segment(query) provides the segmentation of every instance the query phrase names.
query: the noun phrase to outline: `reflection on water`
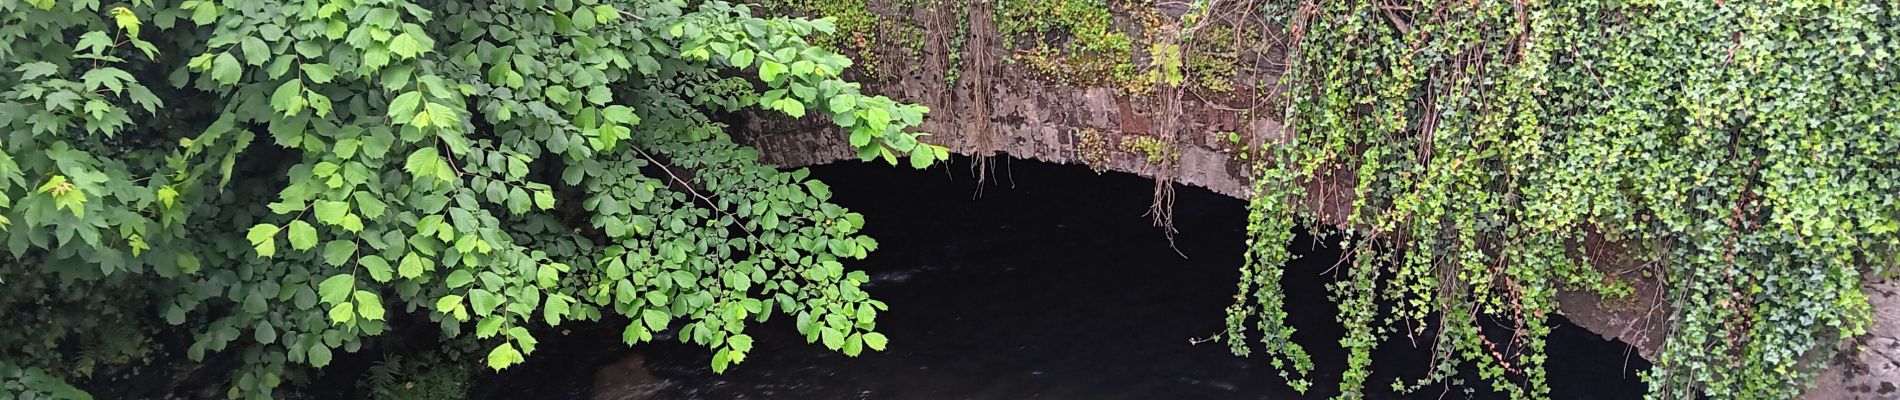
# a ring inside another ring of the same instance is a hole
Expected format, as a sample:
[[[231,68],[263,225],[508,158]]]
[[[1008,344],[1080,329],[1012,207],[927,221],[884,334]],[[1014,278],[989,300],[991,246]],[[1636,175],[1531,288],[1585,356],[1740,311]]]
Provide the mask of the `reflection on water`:
[[[814,168],[814,175],[831,183],[839,203],[867,215],[867,231],[883,244],[870,260],[853,265],[872,274],[871,293],[892,307],[878,319],[880,330],[892,338],[889,350],[850,358],[804,342],[784,317],[750,329],[757,342],[749,360],[721,375],[709,371],[709,351],[668,341],[629,349],[618,341],[616,324],[579,328],[568,337],[551,339],[524,365],[479,382],[476,398],[819,399],[1282,399],[1331,397],[1343,364],[1335,306],[1325,298],[1322,274],[1337,256],[1332,249],[1314,248],[1288,269],[1289,317],[1318,365],[1313,393],[1299,394],[1283,383],[1265,359],[1233,357],[1221,343],[1192,344],[1221,331],[1225,307],[1231,302],[1244,238],[1244,203],[1195,189],[1180,189],[1176,210],[1178,254],[1144,216],[1152,183],[1118,173],[1098,176],[1084,168],[1017,161],[1002,183],[971,200],[974,184],[961,175],[953,182],[940,171],[923,172],[854,164]],[[1642,388],[1634,372],[1648,365],[1615,345],[1565,322],[1550,339],[1550,374],[1556,399],[1615,399],[1639,397]],[[1468,396],[1461,388],[1430,387],[1410,396],[1387,391],[1394,378],[1416,379],[1430,362],[1429,353],[1400,338],[1377,349],[1371,398],[1493,398],[1486,388]]]

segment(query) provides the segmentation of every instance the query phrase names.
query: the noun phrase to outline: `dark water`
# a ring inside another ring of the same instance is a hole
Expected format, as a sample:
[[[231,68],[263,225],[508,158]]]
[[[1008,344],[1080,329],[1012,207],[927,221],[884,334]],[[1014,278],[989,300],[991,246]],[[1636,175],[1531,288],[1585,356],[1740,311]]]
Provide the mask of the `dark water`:
[[[475,398],[591,399],[597,371],[637,353],[664,383],[653,399],[1276,399],[1325,398],[1334,395],[1345,356],[1336,342],[1342,333],[1322,285],[1332,278],[1321,275],[1337,257],[1336,251],[1301,241],[1305,258],[1289,266],[1287,283],[1290,318],[1318,367],[1313,391],[1302,395],[1283,383],[1264,358],[1236,358],[1220,343],[1191,344],[1222,331],[1224,308],[1231,303],[1244,239],[1244,203],[1195,188],[1178,190],[1175,249],[1145,217],[1153,183],[1123,174],[1097,175],[1083,167],[1001,160],[1004,164],[979,198],[964,164],[922,172],[879,165],[845,164],[813,168],[814,176],[831,183],[837,202],[867,215],[867,231],[883,245],[869,260],[850,265],[872,274],[871,293],[892,307],[879,318],[879,329],[891,338],[889,350],[850,358],[804,342],[785,317],[750,329],[757,347],[748,361],[720,375],[709,371],[709,351],[668,341],[629,349],[618,340],[618,322],[578,328],[566,337],[549,339],[527,364],[479,381]],[[1643,387],[1635,374],[1648,365],[1623,347],[1560,320],[1548,346],[1554,399],[1639,399]],[[1368,395],[1373,398],[1500,398],[1483,387],[1468,395],[1462,387],[1432,386],[1408,395],[1389,391],[1395,377],[1417,378],[1429,363],[1429,352],[1400,337],[1377,349]]]

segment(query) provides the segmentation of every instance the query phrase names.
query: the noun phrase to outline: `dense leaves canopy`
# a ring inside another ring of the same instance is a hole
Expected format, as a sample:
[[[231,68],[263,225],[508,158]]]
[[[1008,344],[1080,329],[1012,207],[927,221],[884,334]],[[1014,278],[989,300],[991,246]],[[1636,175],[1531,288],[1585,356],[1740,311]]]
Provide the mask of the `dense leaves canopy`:
[[[830,203],[826,184],[756,162],[757,153],[730,140],[718,116],[756,106],[793,116],[824,115],[848,131],[862,157],[922,167],[947,157],[945,148],[917,142],[923,108],[864,93],[838,77],[852,62],[800,38],[833,29],[829,21],[754,17],[746,8],[717,1],[525,0],[478,1],[380,0],[0,0],[0,244],[0,300],[9,328],[0,331],[0,392],[71,395],[62,381],[82,381],[165,355],[172,340],[193,360],[225,356],[239,367],[229,375],[232,397],[267,397],[278,386],[399,330],[437,329],[447,338],[480,342],[487,365],[498,370],[520,362],[537,348],[537,328],[616,314],[627,317],[626,343],[652,340],[662,329],[715,351],[714,369],[745,360],[753,340],[742,331],[748,322],[787,314],[807,338],[848,354],[885,347],[875,317],[885,306],[858,288],[866,276],[842,265],[878,247],[858,232],[864,218]]]

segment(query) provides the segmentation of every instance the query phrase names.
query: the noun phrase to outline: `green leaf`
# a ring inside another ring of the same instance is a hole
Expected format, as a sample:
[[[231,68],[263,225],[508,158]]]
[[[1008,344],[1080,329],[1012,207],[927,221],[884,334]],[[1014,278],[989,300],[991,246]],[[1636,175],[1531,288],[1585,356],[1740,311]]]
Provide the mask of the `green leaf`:
[[[529,211],[532,204],[528,193],[519,187],[514,187],[509,190],[506,203],[508,210],[515,214],[525,214]]]
[[[505,343],[491,351],[487,357],[488,366],[493,369],[499,371],[522,361],[523,357],[515,348],[512,343]]]
[[[393,271],[386,259],[378,255],[368,255],[358,259],[358,264],[363,267],[375,282],[388,282],[393,279]]]
[[[324,63],[307,63],[300,65],[300,69],[303,73],[305,78],[309,79],[313,82],[319,84],[326,84],[331,82],[335,78],[336,73],[333,67]]]
[[[400,260],[397,269],[400,276],[407,279],[419,278],[426,268],[425,261],[419,257],[415,253],[411,252],[404,255]]]
[[[571,19],[573,26],[576,30],[585,31],[594,29],[598,21],[592,8],[586,7],[578,7],[572,14]]]
[[[811,195],[815,197],[820,201],[825,201],[829,199],[832,194],[827,183],[813,179],[802,182],[807,188]]]
[[[874,350],[879,351],[885,350],[888,340],[886,336],[877,332],[868,332],[863,335],[863,341],[865,345]]]
[[[481,319],[477,324],[476,333],[477,338],[485,339],[493,336],[500,332],[502,324],[508,319],[502,316],[493,316]]]
[[[829,102],[829,106],[832,113],[844,113],[849,112],[855,109],[857,105],[857,101],[856,96],[845,94],[840,94],[830,98]]]
[[[436,169],[440,159],[436,149],[429,147],[422,147],[411,153],[407,158],[405,162],[404,169],[417,177],[432,176],[436,176],[437,172]]]
[[[268,321],[260,321],[257,326],[253,329],[253,340],[262,344],[271,344],[275,342],[277,338],[277,333],[274,326]]]
[[[350,274],[336,274],[322,281],[318,286],[318,292],[322,301],[326,303],[330,303],[334,304],[346,301],[355,287],[355,280]]]
[[[726,339],[728,344],[733,350],[743,353],[752,350],[753,340],[749,335],[739,334]]]
[[[450,273],[443,283],[450,288],[459,288],[473,282],[474,278],[471,273],[466,270],[460,269],[456,269]]]
[[[802,118],[805,114],[805,108],[802,102],[789,98],[779,100],[783,103],[782,109],[785,113],[795,118]]]
[[[855,357],[861,354],[863,349],[863,343],[861,335],[854,333],[848,336],[847,336],[841,349],[842,352],[848,356]]]
[[[302,220],[294,220],[288,226],[288,238],[292,247],[297,250],[307,250],[313,248],[318,241],[316,231],[313,226]]]
[[[787,71],[787,67],[783,64],[773,61],[768,60],[763,62],[760,68],[760,78],[768,83],[776,82],[779,76]]]
[[[639,120],[632,108],[621,105],[614,105],[603,108],[600,114],[609,121],[624,124],[638,124]]]
[[[356,317],[355,307],[349,302],[343,302],[334,305],[328,312],[327,315],[332,324],[346,324],[352,322]]]
[[[307,352],[306,360],[311,366],[319,368],[327,366],[331,361],[333,356],[331,349],[320,341],[316,341]]]
[[[365,217],[373,219],[382,217],[387,209],[387,204],[375,198],[376,197],[368,192],[356,192],[353,197],[356,201],[357,208]]]
[[[325,263],[334,266],[340,266],[349,261],[349,258],[358,250],[358,246],[355,242],[346,240],[333,240],[325,243],[322,255]]]
[[[267,44],[260,38],[253,36],[248,36],[241,40],[240,44],[248,64],[255,66],[260,66],[269,61],[271,53]]]
[[[280,85],[273,93],[271,97],[271,107],[287,116],[300,113],[308,103],[303,96],[303,86],[300,79],[291,79]]]
[[[250,228],[247,234],[247,238],[260,257],[268,258],[273,256],[276,248],[275,243],[275,235],[280,232],[280,228],[272,224],[258,224]]]
[[[670,319],[669,315],[662,311],[654,309],[644,309],[641,314],[642,319],[649,331],[656,332],[663,331],[666,327]]]
[[[539,190],[534,192],[534,203],[536,207],[542,210],[551,210],[555,205],[555,199],[551,190]]]
[[[882,108],[872,108],[865,111],[864,121],[866,122],[866,126],[874,132],[880,132],[889,128],[890,117],[889,112]]]
[[[490,315],[501,304],[502,300],[489,291],[482,289],[474,289],[469,292],[469,299],[477,315]]]
[[[717,350],[711,361],[711,369],[716,373],[722,373],[731,365],[731,357],[730,350],[721,348]]]
[[[420,105],[422,98],[420,91],[410,91],[402,94],[391,100],[388,106],[388,116],[396,121],[405,122],[411,120]]]
[[[319,222],[330,225],[341,225],[347,218],[349,214],[349,203],[343,201],[319,200],[312,204],[314,215]]]
[[[405,59],[412,59],[419,55],[425,51],[421,42],[409,33],[405,32],[396,36],[389,41],[387,45],[389,51]]]
[[[242,73],[242,67],[236,58],[227,51],[216,56],[211,65],[211,78],[217,83],[221,85],[230,85],[234,84],[239,80]]]
[[[435,307],[439,312],[448,313],[455,309],[463,306],[462,303],[463,297],[459,295],[445,295],[437,300]]]
[[[828,327],[824,327],[820,329],[820,336],[825,347],[832,350],[839,350],[845,345],[845,336],[841,331]]]
[[[911,149],[909,156],[910,166],[916,169],[921,169],[929,167],[934,161],[934,153],[930,150],[929,146],[923,145],[919,145]]]
[[[58,67],[54,64],[44,61],[36,61],[27,63],[15,68],[15,71],[22,73],[20,80],[27,81],[36,79],[40,77],[56,75],[58,71]]]
[[[356,307],[356,312],[364,319],[374,321],[380,321],[384,320],[385,314],[384,306],[380,297],[374,293],[367,291],[356,291],[354,295]]]
[[[558,325],[563,317],[569,314],[570,310],[566,301],[559,297],[549,297],[544,304],[543,310],[544,312],[544,318],[548,325]]]
[[[754,59],[755,53],[750,49],[738,49],[728,59],[730,66],[737,68],[746,68],[751,66]]]

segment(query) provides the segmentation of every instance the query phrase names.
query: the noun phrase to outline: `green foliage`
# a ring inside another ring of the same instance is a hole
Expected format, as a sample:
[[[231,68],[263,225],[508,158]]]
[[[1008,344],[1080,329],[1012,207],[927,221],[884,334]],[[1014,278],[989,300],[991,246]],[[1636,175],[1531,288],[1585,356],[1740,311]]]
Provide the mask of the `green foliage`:
[[[1130,80],[1135,75],[1134,40],[1117,25],[1109,3],[1103,0],[1000,0],[995,5],[994,24],[998,34],[1004,41],[1004,47],[1023,51],[1019,58],[1027,60],[1034,69],[1060,81],[1084,85],[1098,85]]]
[[[1348,369],[1340,383],[1345,398],[1357,398],[1369,374],[1369,349],[1392,335],[1437,330],[1433,371],[1418,381],[1393,383],[1404,391],[1448,379],[1461,364],[1474,366],[1492,388],[1519,397],[1546,398],[1544,343],[1558,290],[1591,290],[1610,295],[1629,292],[1580,249],[1594,236],[1631,245],[1637,256],[1655,259],[1643,272],[1661,277],[1674,310],[1667,343],[1648,378],[1652,398],[1793,398],[1813,382],[1818,360],[1841,350],[1844,338],[1865,333],[1871,316],[1861,277],[1893,268],[1900,239],[1900,117],[1900,69],[1896,63],[1900,9],[1888,2],[1775,1],[1681,2],[1591,1],[1486,1],[1328,2],[1272,7],[1266,19],[1285,19],[1295,42],[1288,121],[1298,131],[1256,165],[1257,185],[1250,220],[1251,248],[1227,337],[1238,353],[1250,351],[1245,335],[1256,329],[1275,363],[1302,389],[1312,368],[1284,322],[1285,300],[1276,285],[1294,224],[1362,237],[1333,291],[1347,329]],[[1312,200],[1346,202],[1347,215],[1325,217],[1290,205]],[[1326,186],[1349,175],[1347,187]]]
[[[401,329],[439,329],[445,338],[481,343],[480,359],[497,370],[520,362],[536,350],[535,328],[618,313],[636,320],[624,330],[627,344],[650,340],[662,329],[715,351],[715,370],[744,360],[752,345],[744,327],[778,313],[792,316],[809,340],[851,354],[885,345],[874,318],[886,307],[859,289],[866,276],[843,268],[877,246],[859,233],[864,218],[828,202],[829,193],[802,171],[785,172],[757,162],[757,152],[736,144],[708,114],[756,106],[798,117],[821,114],[846,130],[862,159],[922,167],[947,158],[947,149],[918,141],[924,108],[866,94],[838,77],[852,62],[801,38],[835,31],[832,21],[753,17],[746,8],[721,2],[525,0],[473,3],[394,0],[282,2],[0,0],[0,265],[0,307],[31,310],[8,320],[37,327],[0,332],[5,384],[54,391],[96,376],[96,367],[142,364],[160,334],[188,338],[187,357],[233,356],[229,396],[255,398]]]
[[[466,398],[476,371],[476,365],[444,356],[444,352],[429,352],[409,359],[398,355],[387,355],[367,369],[366,374],[357,383],[357,391],[367,398],[381,400],[456,400]]]
[[[44,399],[67,400],[89,400],[93,397],[39,368],[23,367],[4,361],[0,361],[0,400],[27,400]]]

